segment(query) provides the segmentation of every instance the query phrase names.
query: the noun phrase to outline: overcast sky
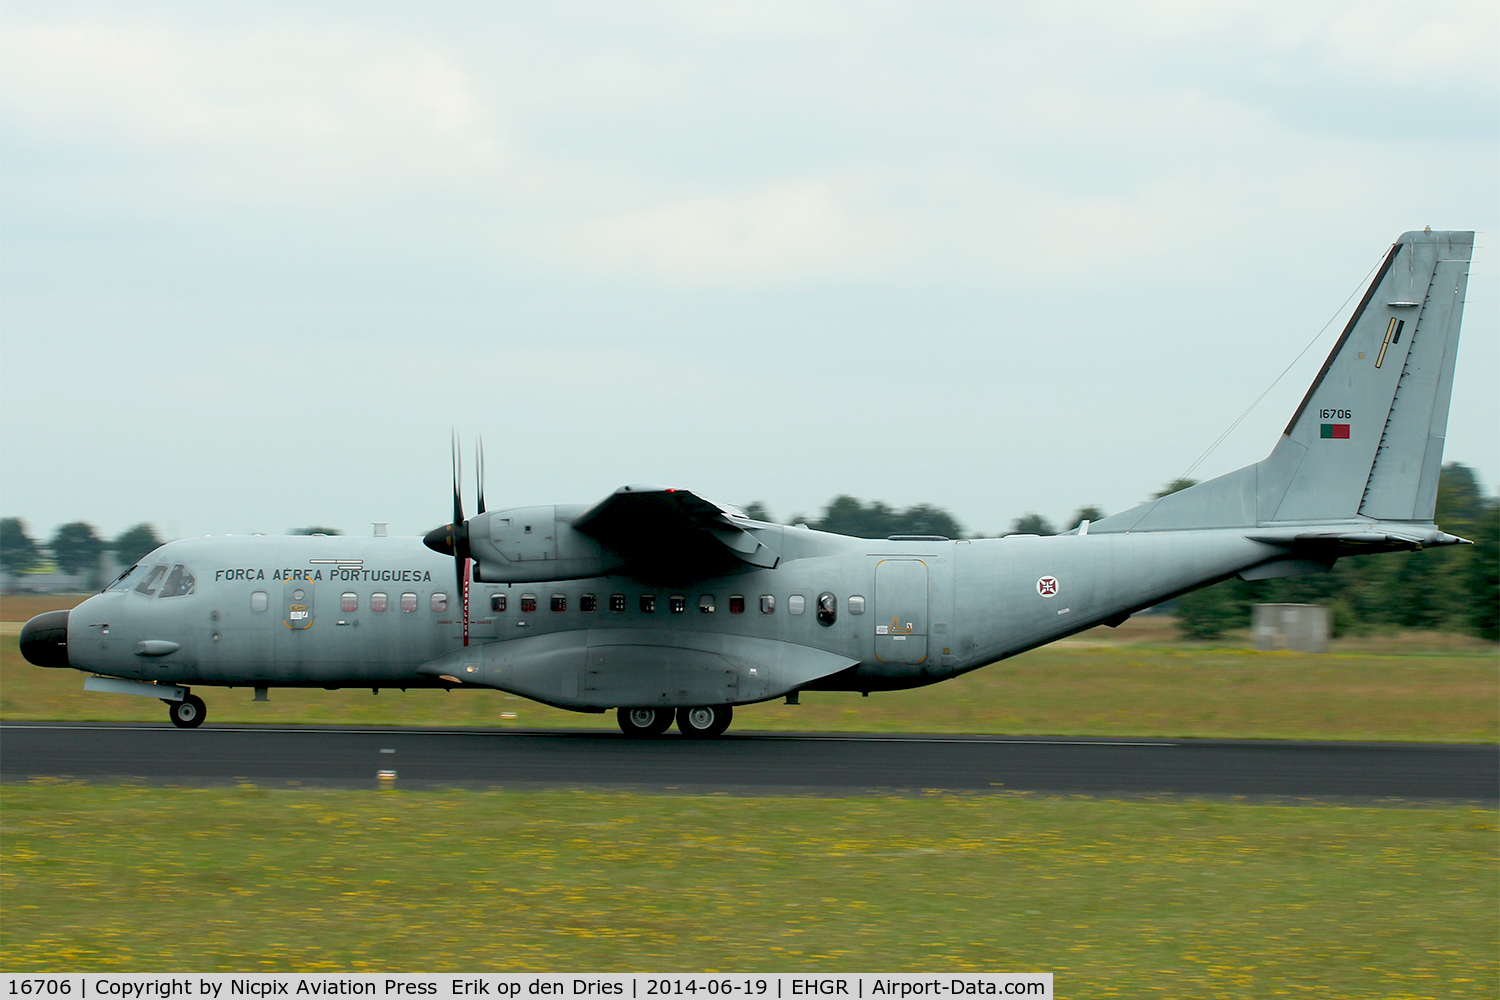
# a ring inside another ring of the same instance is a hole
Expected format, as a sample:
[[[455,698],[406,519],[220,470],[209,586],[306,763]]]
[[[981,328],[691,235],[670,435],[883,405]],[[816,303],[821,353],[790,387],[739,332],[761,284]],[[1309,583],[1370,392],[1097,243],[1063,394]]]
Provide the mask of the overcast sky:
[[[172,536],[326,526],[416,534],[449,519],[449,428],[486,438],[489,506],[594,501],[623,483],[661,482],[736,504],[762,499],[779,518],[816,513],[835,493],[947,507],[972,531],[997,532],[1028,510],[1061,520],[1082,503],[1121,511],[1183,472],[1326,325],[1316,344],[1194,475],[1205,479],[1264,457],[1325,356],[1365,276],[1405,229],[1478,229],[1445,458],[1473,465],[1491,490],[1500,474],[1500,8],[1492,2],[816,3],[87,4],[6,2],[0,17],[0,323],[0,514],[24,517],[37,536],[79,518],[110,535],[145,520]]]

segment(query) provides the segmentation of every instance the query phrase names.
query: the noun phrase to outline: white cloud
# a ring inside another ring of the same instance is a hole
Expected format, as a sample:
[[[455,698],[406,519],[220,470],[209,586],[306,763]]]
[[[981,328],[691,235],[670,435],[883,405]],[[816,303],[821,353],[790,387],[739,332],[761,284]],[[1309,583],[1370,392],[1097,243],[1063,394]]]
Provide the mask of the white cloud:
[[[73,392],[69,442],[105,438],[120,475],[155,460],[115,419],[114,392],[177,378],[202,418],[172,431],[185,476],[226,437],[268,478],[321,484],[329,504],[347,484],[280,443],[295,424],[382,429],[338,439],[340,462],[418,513],[430,499],[384,469],[436,441],[440,467],[449,423],[527,429],[511,449],[538,499],[589,498],[604,483],[656,478],[808,511],[839,489],[901,502],[948,502],[977,527],[997,529],[1022,510],[1132,501],[1180,470],[1303,344],[1388,241],[1406,227],[1496,228],[1496,8],[1492,3],[1202,2],[883,5],[577,3],[424,9],[321,4],[297,8],[14,3],[0,13],[0,135],[6,158],[6,393],[2,399],[7,461],[49,467],[20,430],[52,391],[22,378],[64,345],[93,389]],[[1481,256],[1471,287],[1465,361],[1494,381],[1494,272]],[[44,483],[6,477],[7,503],[21,515],[88,494],[89,468]],[[1451,443],[1494,453],[1495,406],[1460,380]],[[205,337],[244,345],[217,368],[189,364]],[[738,434],[705,445],[695,421],[729,409]],[[1202,440],[1150,434],[1189,411]],[[868,410],[915,387],[913,410]],[[902,449],[957,474],[887,460]],[[1050,439],[1032,433],[1037,412],[1057,413]],[[1259,439],[1214,459],[1260,458]],[[833,455],[808,429],[840,428]],[[153,518],[151,491],[128,517]],[[1275,434],[1273,415],[1245,432]]]
[[[794,283],[847,277],[860,271],[867,278],[873,267],[885,270],[900,254],[895,232],[872,213],[848,206],[857,184],[796,182],[775,185],[741,195],[681,200],[641,210],[611,215],[586,223],[578,237],[579,248],[589,260],[612,274],[677,283],[709,282],[718,285],[758,285],[789,280]]]

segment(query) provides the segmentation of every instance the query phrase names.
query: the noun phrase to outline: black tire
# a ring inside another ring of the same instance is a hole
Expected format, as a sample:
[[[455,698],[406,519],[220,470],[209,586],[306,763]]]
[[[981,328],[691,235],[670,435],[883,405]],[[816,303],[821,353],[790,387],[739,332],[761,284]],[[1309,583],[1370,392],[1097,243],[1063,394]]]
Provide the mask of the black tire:
[[[684,737],[693,738],[714,738],[725,732],[732,721],[732,707],[725,705],[678,708],[676,715],[677,726]]]
[[[203,700],[195,695],[187,694],[181,702],[168,702],[169,716],[173,724],[180,728],[196,728],[201,725],[206,717],[206,706]]]
[[[618,722],[623,734],[632,737],[653,737],[661,735],[670,727],[673,721],[673,711],[669,708],[618,708],[617,713]]]

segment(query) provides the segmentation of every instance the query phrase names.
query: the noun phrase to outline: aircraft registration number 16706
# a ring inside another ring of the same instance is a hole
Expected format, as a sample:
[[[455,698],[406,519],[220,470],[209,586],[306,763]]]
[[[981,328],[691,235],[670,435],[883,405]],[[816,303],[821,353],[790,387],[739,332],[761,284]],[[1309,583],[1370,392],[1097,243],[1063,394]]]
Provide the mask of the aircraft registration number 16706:
[[[1352,411],[1348,409],[1342,409],[1324,408],[1319,411],[1321,419],[1340,419],[1345,420],[1352,419]]]
[[[712,995],[760,995],[768,992],[768,984],[765,979],[745,980],[735,980],[725,978],[700,981],[695,979],[647,979],[646,995],[664,996],[675,995],[694,995],[700,991]]]
[[[9,995],[69,995],[71,991],[71,981],[66,979],[35,978],[12,980],[10,986]]]

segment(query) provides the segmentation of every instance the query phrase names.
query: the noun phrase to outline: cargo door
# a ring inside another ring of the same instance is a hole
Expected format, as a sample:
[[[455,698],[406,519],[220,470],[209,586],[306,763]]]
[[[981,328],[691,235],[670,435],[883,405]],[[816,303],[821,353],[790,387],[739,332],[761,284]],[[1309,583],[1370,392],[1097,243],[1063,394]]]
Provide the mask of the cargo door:
[[[928,568],[924,561],[913,559],[886,559],[877,564],[875,576],[875,653],[878,661],[892,663],[922,663],[927,657],[928,631]]]

